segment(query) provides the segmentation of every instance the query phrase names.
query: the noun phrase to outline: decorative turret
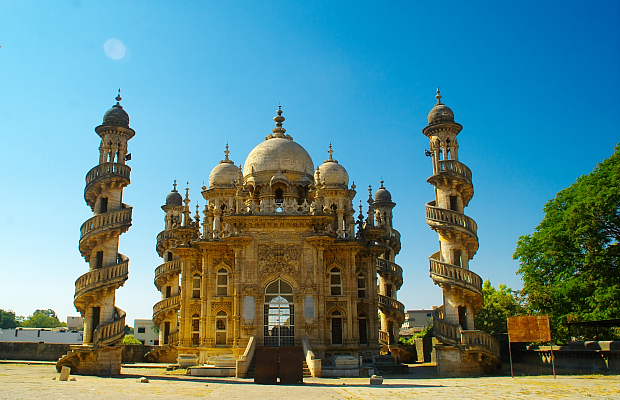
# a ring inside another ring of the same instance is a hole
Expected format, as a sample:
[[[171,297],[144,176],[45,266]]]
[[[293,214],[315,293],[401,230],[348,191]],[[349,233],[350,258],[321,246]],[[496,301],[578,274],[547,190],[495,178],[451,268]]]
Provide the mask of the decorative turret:
[[[118,252],[120,235],[128,230],[132,221],[132,208],[123,203],[123,190],[130,182],[130,168],[125,164],[131,157],[127,150],[127,142],[135,135],[135,131],[129,127],[129,116],[120,104],[120,88],[115,105],[104,115],[103,124],[95,128],[96,133],[101,137],[99,163],[86,174],[85,200],[95,215],[84,223],[80,229],[79,251],[89,265],[89,271],[77,279],[74,300],[75,306],[84,318],[84,335],[83,346],[73,347],[71,352],[58,361],[57,368],[66,365],[72,366],[72,372],[91,375],[107,375],[120,373],[121,351],[118,346],[124,337],[125,319],[125,312],[115,305],[115,290],[124,284],[128,277],[128,258]]]
[[[439,285],[443,291],[444,304],[435,315],[434,334],[446,345],[457,345],[463,360],[467,357],[467,352],[473,350],[466,344],[476,342],[476,348],[482,348],[484,353],[493,359],[498,358],[497,345],[493,338],[481,331],[474,330],[474,316],[483,303],[481,277],[469,269],[469,262],[478,250],[477,223],[463,212],[473,195],[472,173],[470,169],[458,159],[458,145],[457,136],[463,127],[454,121],[454,112],[441,101],[441,94],[438,88],[436,104],[428,115],[428,125],[422,131],[430,140],[430,150],[426,154],[432,158],[433,166],[433,175],[427,180],[435,187],[436,199],[426,205],[426,223],[439,234],[440,250],[430,257],[430,274],[435,284]],[[450,368],[445,361],[444,365],[446,369]]]

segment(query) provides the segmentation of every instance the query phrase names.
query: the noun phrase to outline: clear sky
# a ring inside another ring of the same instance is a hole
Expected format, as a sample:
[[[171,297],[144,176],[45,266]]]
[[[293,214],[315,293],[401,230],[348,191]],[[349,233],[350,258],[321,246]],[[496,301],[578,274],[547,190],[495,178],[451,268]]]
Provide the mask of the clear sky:
[[[77,314],[72,304],[75,279],[88,270],[78,251],[79,226],[92,214],[83,199],[84,174],[97,163],[99,138],[94,132],[120,86],[136,137],[130,141],[132,182],[125,192],[125,202],[134,207],[132,229],[121,237],[120,251],[130,257],[130,279],[117,293],[117,304],[128,312],[128,319],[149,317],[159,296],[153,284],[154,270],[161,262],[155,251],[155,236],[164,227],[161,206],[174,178],[190,182],[192,199],[200,199],[199,191],[229,142],[233,159],[238,165],[272,128],[275,105],[284,104],[287,131],[309,151],[316,164],[326,159],[329,142],[359,188],[357,200],[367,198],[366,186],[384,179],[396,202],[395,225],[402,233],[402,250],[396,261],[405,268],[405,283],[398,295],[409,309],[442,304],[441,291],[429,279],[427,257],[438,250],[438,237],[424,222],[424,204],[434,198],[433,187],[426,182],[432,171],[430,159],[423,155],[429,141],[421,132],[438,86],[464,128],[459,137],[460,159],[474,171],[475,196],[466,210],[479,224],[480,249],[469,267],[491,283],[522,287],[512,256],[518,236],[531,233],[541,219],[545,202],[611,154],[619,138],[620,1],[531,1],[509,2],[443,1],[386,2],[302,1],[102,1],[3,1],[0,13],[0,136],[2,140],[0,213],[0,307],[25,315],[38,308],[54,308],[62,318]]]

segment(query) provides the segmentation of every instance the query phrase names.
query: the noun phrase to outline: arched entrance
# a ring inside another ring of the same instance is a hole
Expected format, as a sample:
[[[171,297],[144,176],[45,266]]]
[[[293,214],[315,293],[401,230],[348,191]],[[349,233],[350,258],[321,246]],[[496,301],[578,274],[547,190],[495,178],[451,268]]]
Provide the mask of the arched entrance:
[[[264,314],[264,346],[290,346],[294,345],[294,315],[293,292],[291,285],[279,279],[267,285],[265,291]]]

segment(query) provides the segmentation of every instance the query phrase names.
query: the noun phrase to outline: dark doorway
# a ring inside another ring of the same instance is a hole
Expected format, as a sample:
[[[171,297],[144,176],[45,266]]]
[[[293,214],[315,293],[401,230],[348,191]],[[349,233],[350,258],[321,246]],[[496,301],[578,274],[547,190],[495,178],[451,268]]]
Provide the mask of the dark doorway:
[[[358,318],[359,339],[359,343],[362,344],[368,344],[367,323],[367,319],[365,318],[360,318],[359,320]]]
[[[170,326],[170,322],[168,321],[167,320],[164,324],[164,331],[163,335],[164,339],[164,344],[168,344],[169,342]]]
[[[459,306],[458,309],[459,323],[461,327],[464,331],[468,329],[467,322],[467,308],[464,306]]]
[[[331,340],[332,344],[343,344],[343,331],[342,333],[343,324],[342,317],[339,312],[333,312],[331,320],[331,336],[332,336]]]
[[[100,307],[93,307],[92,309],[93,313],[92,320],[92,327],[93,331],[99,326],[100,322]]]

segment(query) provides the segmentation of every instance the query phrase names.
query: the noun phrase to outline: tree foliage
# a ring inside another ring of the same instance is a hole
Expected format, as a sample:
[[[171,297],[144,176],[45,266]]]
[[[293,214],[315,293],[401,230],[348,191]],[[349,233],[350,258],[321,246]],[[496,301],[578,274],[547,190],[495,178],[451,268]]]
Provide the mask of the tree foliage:
[[[523,299],[518,292],[511,289],[504,284],[500,284],[498,289],[494,288],[488,280],[483,284],[484,307],[476,314],[475,323],[476,328],[483,330],[491,334],[503,333],[507,333],[507,318],[512,316],[524,314],[526,310]]]
[[[568,319],[589,320],[620,318],[620,144],[612,156],[598,165],[592,173],[581,177],[571,186],[563,190],[545,205],[545,216],[532,235],[521,236],[513,257],[521,262],[519,271],[524,281],[524,292],[527,296],[530,312],[550,315],[557,337],[567,339],[568,333],[565,323]]]
[[[33,314],[19,323],[18,325],[22,327],[39,328],[49,328],[62,327],[66,326],[66,323],[59,321],[54,311],[50,309],[37,309]]]
[[[17,325],[17,321],[15,313],[12,311],[7,311],[0,309],[0,329],[12,329],[16,327]]]
[[[126,334],[123,339],[122,344],[125,345],[139,345],[143,343],[134,336],[135,335],[130,334]]]

